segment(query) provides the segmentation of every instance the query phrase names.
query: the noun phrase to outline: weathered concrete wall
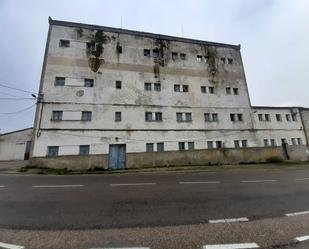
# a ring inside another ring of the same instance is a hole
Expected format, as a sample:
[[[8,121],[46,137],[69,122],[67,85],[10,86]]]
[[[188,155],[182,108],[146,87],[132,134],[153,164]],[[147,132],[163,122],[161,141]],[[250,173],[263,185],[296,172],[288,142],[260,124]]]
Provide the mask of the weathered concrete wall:
[[[306,133],[306,137],[308,149],[309,149],[309,140],[308,142],[309,138],[309,108],[301,108],[301,111],[300,111],[304,127],[304,132]]]
[[[289,146],[287,147],[289,158],[290,156],[290,160],[301,161],[305,161],[309,160],[309,151],[306,145],[298,145],[296,146]]]
[[[198,165],[230,164],[267,162],[283,160],[282,147],[270,147],[268,148],[256,148],[234,149],[216,149],[208,150],[178,151],[143,153],[127,153],[127,168],[141,168],[165,166],[175,166]],[[106,169],[108,168],[108,157],[107,153],[102,155],[74,156],[42,157],[32,158],[32,163],[33,165],[57,168],[62,168],[86,170],[95,167],[102,167]]]

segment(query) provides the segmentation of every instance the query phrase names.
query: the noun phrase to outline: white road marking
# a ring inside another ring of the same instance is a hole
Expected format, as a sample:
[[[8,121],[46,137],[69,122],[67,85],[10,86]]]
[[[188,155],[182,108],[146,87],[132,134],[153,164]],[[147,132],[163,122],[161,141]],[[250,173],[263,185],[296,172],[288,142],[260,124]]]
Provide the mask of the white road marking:
[[[89,248],[92,249],[151,249],[148,247],[122,247],[112,248],[108,247],[110,248]]]
[[[17,245],[12,244],[4,243],[0,242],[0,247],[8,249],[23,249],[26,247]]]
[[[5,186],[4,185],[0,185],[0,188],[4,188]]]
[[[121,184],[110,184],[111,187],[124,186],[143,186],[152,185],[156,185],[156,183],[125,183]]]
[[[309,178],[299,178],[295,179],[295,181],[302,181],[309,180]]]
[[[272,182],[276,182],[277,180],[272,179],[268,179],[266,180],[244,180],[240,182],[245,183],[257,183]]]
[[[244,249],[255,248],[259,248],[259,246],[255,243],[241,243],[239,244],[226,244],[210,245],[205,245],[204,244],[203,249]]]
[[[36,188],[68,188],[66,187],[70,188],[79,187],[84,187],[84,185],[34,185],[31,187]]]
[[[304,211],[300,212],[297,212],[284,214],[287,216],[293,216],[302,215],[309,214],[309,211]]]
[[[309,236],[308,235],[306,236],[296,237],[295,240],[299,242],[303,242],[304,241],[309,240]]]
[[[179,184],[218,184],[222,182],[219,181],[198,181],[194,182],[179,182]]]
[[[249,219],[245,217],[241,217],[243,218],[237,218],[221,219],[213,220],[209,220],[209,223],[213,224],[218,223],[225,223],[240,222],[245,222],[249,221]]]

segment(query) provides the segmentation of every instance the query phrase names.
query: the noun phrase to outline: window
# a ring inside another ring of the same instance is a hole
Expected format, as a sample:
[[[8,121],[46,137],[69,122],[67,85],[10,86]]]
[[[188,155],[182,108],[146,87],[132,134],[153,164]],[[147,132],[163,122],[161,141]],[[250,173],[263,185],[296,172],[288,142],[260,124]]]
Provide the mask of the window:
[[[293,121],[297,121],[297,114],[295,113],[294,112],[291,116]]]
[[[116,48],[117,53],[121,54],[122,52],[122,47],[121,44],[120,46],[118,42]]]
[[[201,86],[201,91],[202,93],[206,93],[206,86]]]
[[[293,138],[291,139],[292,145],[297,145],[296,140],[297,139]]]
[[[238,95],[238,88],[233,88],[233,93],[234,95]]]
[[[236,148],[240,148],[239,140],[234,140],[234,147]]]
[[[209,59],[209,57],[208,56],[204,56],[204,62],[207,63],[208,63]]]
[[[162,112],[155,112],[155,120],[158,121],[162,121]]]
[[[235,120],[236,122],[235,118],[235,114],[231,113],[230,116],[230,120],[234,122]]]
[[[204,113],[204,117],[206,122],[210,122],[211,121],[210,114],[211,113]]]
[[[153,57],[157,58],[158,56],[159,58],[160,54],[159,50],[155,49],[153,51]]]
[[[259,121],[263,121],[263,114],[258,114],[258,117]]]
[[[161,143],[157,143],[157,152],[163,152],[164,150],[164,144],[162,141]]]
[[[222,148],[222,141],[216,141],[216,148]]]
[[[218,122],[218,114],[217,113],[213,113],[212,116],[212,121],[214,122]]]
[[[145,81],[144,86],[145,91],[151,91],[152,90],[151,83],[146,83]]]
[[[81,120],[84,121],[91,121],[92,117],[92,112],[88,111],[82,111],[82,113]]]
[[[185,150],[185,142],[179,142],[178,144],[179,150]]]
[[[92,79],[84,79],[84,86],[87,87],[93,87],[94,85],[94,80]]]
[[[185,120],[188,121],[192,121],[192,114],[190,113],[185,113]]]
[[[208,113],[204,113],[204,117],[206,122],[218,122],[218,114],[216,113],[211,113],[213,114]]]
[[[154,83],[154,90],[157,91],[161,91],[161,84],[159,83]]]
[[[186,54],[184,53],[180,53],[180,59],[182,60],[186,60]]]
[[[291,121],[291,115],[290,114],[286,114],[286,119],[287,121]]]
[[[79,155],[89,155],[90,146],[88,145],[80,145],[79,148]]]
[[[276,114],[276,120],[279,122],[283,121],[282,120],[281,114]]]
[[[59,146],[48,146],[47,151],[47,156],[58,156],[59,150]]]
[[[270,144],[273,148],[274,147],[276,146],[276,142],[275,139],[270,139]]]
[[[154,150],[154,144],[152,143],[146,143],[146,152],[153,152]]]
[[[268,139],[264,139],[264,146],[267,147],[269,146]]]
[[[194,142],[188,142],[188,150],[194,150]]]
[[[183,113],[176,113],[176,120],[179,121],[183,121],[182,114]]]
[[[242,146],[244,148],[246,148],[248,144],[247,141],[248,140],[241,140]]]
[[[121,89],[122,87],[122,82],[120,81],[116,81],[115,83],[116,89]]]
[[[56,77],[55,80],[54,85],[57,86],[64,86],[65,84],[65,77]]]
[[[228,64],[233,64],[233,59],[232,58],[228,58]]]
[[[282,138],[281,141],[282,144],[286,144],[287,143],[287,139],[286,138]]]
[[[223,64],[227,63],[226,62],[226,58],[225,57],[221,57],[221,59],[220,59]]]
[[[297,138],[297,141],[298,145],[302,145],[302,139],[301,138]]]
[[[53,111],[52,114],[52,120],[55,121],[61,121],[63,116],[63,111]]]
[[[267,122],[272,121],[270,119],[270,115],[269,114],[265,114],[265,121],[269,121]]]
[[[197,55],[197,59],[196,57],[197,61],[198,62],[202,62],[202,58],[204,58],[200,55]]]
[[[121,112],[115,112],[115,121],[117,122],[121,121]]]
[[[70,41],[68,40],[63,40],[61,39],[59,43],[59,47],[70,47]]]
[[[231,89],[232,88],[228,87],[226,89],[226,94],[229,95],[231,94]]]
[[[188,92],[189,91],[189,87],[190,86],[186,85],[181,86],[183,87],[183,92]]]
[[[238,120],[239,121],[243,121],[243,115],[241,114],[237,114]]]
[[[208,91],[210,94],[214,94],[214,87],[208,87]]]
[[[213,149],[213,141],[207,141],[207,148],[209,149]]]
[[[87,42],[86,45],[86,49],[92,51],[94,51],[96,46],[95,47],[95,42]]]
[[[174,87],[174,91],[176,92],[180,92],[180,85],[179,84],[175,84]]]
[[[172,52],[172,60],[177,60],[178,58],[178,53],[174,52]]]
[[[150,57],[150,49],[144,49],[144,56]]]
[[[145,120],[147,121],[151,121],[152,119],[152,113],[150,112],[145,112]]]

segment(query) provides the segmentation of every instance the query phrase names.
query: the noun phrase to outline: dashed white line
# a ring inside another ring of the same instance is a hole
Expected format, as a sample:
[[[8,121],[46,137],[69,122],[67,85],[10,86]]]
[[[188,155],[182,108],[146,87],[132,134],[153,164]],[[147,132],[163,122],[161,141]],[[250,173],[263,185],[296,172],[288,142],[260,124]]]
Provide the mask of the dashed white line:
[[[295,179],[295,181],[302,181],[309,180],[309,178],[299,178]]]
[[[240,182],[245,183],[257,183],[272,182],[276,182],[277,180],[272,179],[268,179],[266,180],[244,180]]]
[[[69,188],[80,187],[84,187],[84,185],[34,185],[31,187],[36,188]]]
[[[110,184],[111,187],[124,186],[145,186],[152,185],[156,185],[156,183],[124,183],[120,184]]]
[[[300,212],[288,213],[284,215],[288,216],[295,216],[309,214],[309,211],[302,211]]]
[[[239,244],[226,244],[210,245],[205,245],[204,244],[203,249],[246,249],[255,248],[259,248],[258,244],[254,243],[241,243]]]
[[[26,247],[22,246],[11,244],[0,242],[0,246],[1,248],[12,249],[23,249]]]
[[[0,188],[4,188],[5,186],[4,185],[0,185]]]
[[[245,222],[249,221],[249,219],[245,217],[240,217],[242,218],[235,218],[221,219],[213,220],[209,220],[209,223],[213,224],[218,223],[226,223],[241,222]]]
[[[218,184],[222,182],[219,181],[198,181],[194,182],[179,182],[179,184]]]
[[[294,239],[298,242],[302,242],[308,240],[309,240],[309,235],[305,236],[297,237]]]
[[[148,247],[120,247],[114,248],[116,247],[112,248],[110,247],[108,248],[89,248],[92,249],[151,249]]]

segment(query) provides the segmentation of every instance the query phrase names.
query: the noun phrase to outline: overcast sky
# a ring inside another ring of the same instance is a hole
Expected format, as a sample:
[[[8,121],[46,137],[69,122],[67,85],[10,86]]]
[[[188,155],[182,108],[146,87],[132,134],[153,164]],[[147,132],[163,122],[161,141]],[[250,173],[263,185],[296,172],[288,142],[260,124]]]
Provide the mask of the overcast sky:
[[[184,37],[234,44],[241,44],[241,49],[252,105],[272,105],[277,106],[296,105],[309,107],[309,1],[305,0],[181,0],[174,1],[160,0],[121,1],[85,0],[48,1],[0,0],[0,83],[36,93],[38,89],[48,27],[48,15],[54,19],[116,27],[120,27],[122,18],[122,28],[178,36],[182,35],[181,26],[183,26]],[[20,92],[0,86],[0,133],[33,126],[35,100],[21,98],[32,98],[30,93]],[[13,114],[2,114],[20,111],[30,106],[28,110]]]

